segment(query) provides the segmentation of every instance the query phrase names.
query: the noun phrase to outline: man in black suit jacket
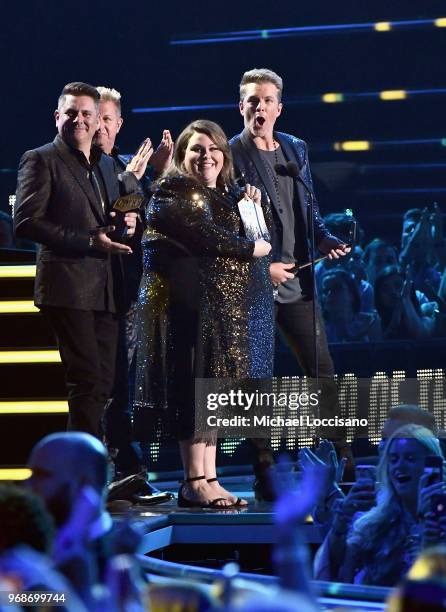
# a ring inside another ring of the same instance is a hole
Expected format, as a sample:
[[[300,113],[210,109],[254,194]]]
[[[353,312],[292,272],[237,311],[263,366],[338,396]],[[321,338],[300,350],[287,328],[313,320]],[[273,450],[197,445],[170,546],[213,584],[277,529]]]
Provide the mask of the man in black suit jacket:
[[[62,361],[65,367],[69,407],[69,429],[80,430],[98,437],[102,435],[101,422],[105,405],[112,393],[117,338],[116,307],[116,288],[112,272],[111,259],[116,254],[131,255],[131,247],[111,240],[106,234],[113,229],[110,225],[109,208],[120,195],[120,187],[116,175],[114,161],[91,144],[99,122],[98,110],[99,94],[93,86],[83,83],[70,83],[64,87],[59,99],[55,117],[58,134],[53,142],[25,153],[20,162],[14,220],[16,237],[31,239],[41,245],[38,253],[35,286],[35,303],[47,317],[56,334]],[[136,191],[138,187],[137,174],[123,173],[122,178],[122,191]],[[136,222],[136,213],[129,213],[125,217],[129,235],[133,233]]]
[[[148,465],[148,443],[142,454],[140,444],[134,440],[133,431],[132,405],[136,363],[137,325],[137,304],[139,287],[142,273],[142,256],[141,239],[145,223],[140,222],[130,243],[133,253],[130,257],[121,258],[125,295],[122,312],[119,318],[119,334],[117,364],[113,397],[105,416],[105,432],[107,443],[115,464],[115,477],[125,477],[140,471]],[[116,144],[116,138],[121,129],[123,122],[121,111],[121,94],[115,89],[101,86],[97,88],[100,95],[100,126],[95,137],[95,142],[103,152],[113,158],[119,172],[139,166],[142,158],[150,163],[150,167],[140,181],[141,186],[148,202],[151,196],[150,186],[153,180],[162,174],[170,163],[173,152],[173,144],[169,130],[164,130],[163,139],[154,153],[149,137],[145,140],[134,157],[121,155]]]
[[[277,291],[275,302],[277,324],[297,359],[305,375],[314,378],[318,376],[326,381],[332,395],[331,384],[334,368],[328,348],[322,317],[318,305],[316,309],[316,322],[318,351],[317,368],[313,347],[313,288],[310,267],[296,274],[290,272],[294,266],[309,262],[308,221],[309,194],[302,184],[289,176],[279,176],[275,168],[279,165],[285,168],[288,161],[293,162],[301,169],[301,177],[311,191],[313,190],[306,143],[292,135],[274,131],[274,125],[282,110],[281,96],[283,84],[280,76],[268,69],[254,69],[244,74],[240,85],[240,111],[244,119],[245,130],[230,140],[236,175],[246,182],[260,188],[262,192],[262,206],[270,207],[273,219],[272,236],[273,262],[270,267],[270,274]],[[256,481],[254,486],[257,498],[271,500],[273,495],[266,476],[266,469],[273,463],[272,452],[267,440],[253,440],[256,451],[254,465]],[[320,215],[315,201],[313,219],[316,248],[331,258],[338,258],[347,254],[350,249],[329,233]],[[325,435],[339,440],[344,445],[342,432],[325,431]]]

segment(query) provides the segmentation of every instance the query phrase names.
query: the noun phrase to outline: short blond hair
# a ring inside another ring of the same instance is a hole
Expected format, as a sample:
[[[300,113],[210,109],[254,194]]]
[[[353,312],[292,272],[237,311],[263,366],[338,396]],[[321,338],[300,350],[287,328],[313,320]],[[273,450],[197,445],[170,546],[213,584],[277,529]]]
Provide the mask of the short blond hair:
[[[120,116],[121,114],[121,93],[117,90],[113,88],[109,88],[104,86],[97,86],[96,88],[100,96],[100,102],[113,102],[115,105]]]
[[[283,89],[283,80],[278,74],[271,70],[266,68],[255,68],[245,72],[242,77],[239,88],[240,94],[240,100],[243,101],[246,91],[246,85],[250,83],[255,83],[259,84],[266,83],[271,83],[275,85],[278,91],[277,95],[279,103],[281,101]]]

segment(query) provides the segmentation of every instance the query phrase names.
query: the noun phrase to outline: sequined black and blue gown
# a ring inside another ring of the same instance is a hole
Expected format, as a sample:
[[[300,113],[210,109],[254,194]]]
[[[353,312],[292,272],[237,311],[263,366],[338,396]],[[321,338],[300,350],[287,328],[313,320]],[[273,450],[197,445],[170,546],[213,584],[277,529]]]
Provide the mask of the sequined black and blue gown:
[[[143,237],[144,271],[139,293],[137,363],[135,398],[135,438],[145,442],[168,436],[187,439],[194,435],[194,378],[272,378],[274,335],[273,294],[269,271],[269,257],[253,259],[254,242],[241,236],[241,224],[237,206],[241,195],[236,189],[223,193],[200,185],[188,176],[163,178],[149,204],[146,215],[148,227]]]

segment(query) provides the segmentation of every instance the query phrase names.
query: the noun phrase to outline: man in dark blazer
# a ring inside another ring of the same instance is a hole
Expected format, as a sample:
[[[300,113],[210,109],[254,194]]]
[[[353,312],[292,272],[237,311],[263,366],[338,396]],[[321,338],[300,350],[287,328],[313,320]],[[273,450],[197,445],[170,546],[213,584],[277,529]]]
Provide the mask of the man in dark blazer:
[[[107,235],[113,228],[110,224],[109,209],[120,194],[120,185],[116,176],[114,160],[91,144],[99,123],[98,107],[100,95],[93,86],[83,83],[70,83],[64,87],[59,99],[55,117],[58,134],[53,142],[24,154],[19,166],[14,222],[16,237],[33,240],[41,245],[38,253],[34,301],[48,319],[55,333],[62,361],[65,366],[69,408],[69,429],[83,431],[98,437],[102,436],[101,422],[105,405],[110,397],[113,383],[117,336],[116,307],[116,286],[110,259],[117,254],[131,255],[131,247],[111,240]],[[138,190],[137,172],[122,174],[121,192],[129,192]],[[124,221],[130,235],[135,231],[136,213],[127,213]]]
[[[119,333],[117,363],[113,398],[108,407],[105,417],[105,432],[107,443],[115,465],[115,478],[123,478],[140,471],[149,464],[148,449],[142,454],[140,444],[134,440],[133,431],[132,405],[136,363],[137,325],[137,304],[139,287],[142,273],[142,252],[141,241],[144,225],[142,221],[137,224],[135,235],[129,243],[133,251],[131,257],[121,258],[125,294],[119,319]],[[96,88],[100,95],[100,125],[95,137],[95,142],[105,154],[109,155],[114,159],[118,173],[139,165],[141,156],[148,160],[145,151],[149,150],[148,157],[150,167],[139,181],[147,201],[151,198],[151,183],[169,166],[173,152],[173,144],[169,130],[164,130],[162,141],[154,153],[150,139],[146,139],[133,157],[122,155],[115,142],[124,122],[121,111],[121,93],[115,89],[101,86]]]
[[[230,141],[237,176],[244,181],[262,189],[262,206],[271,208],[273,220],[272,235],[273,262],[270,267],[272,281],[277,290],[275,303],[277,324],[303,370],[304,374],[312,378],[331,379],[334,373],[333,363],[329,352],[322,318],[318,305],[316,309],[316,321],[318,352],[317,369],[313,346],[313,289],[310,267],[296,274],[291,271],[297,265],[310,261],[308,219],[309,193],[303,185],[290,176],[279,175],[275,168],[280,165],[285,170],[287,162],[294,162],[309,190],[313,190],[306,143],[292,135],[274,131],[274,125],[282,110],[281,96],[283,85],[281,77],[269,69],[254,69],[244,73],[240,86],[240,112],[244,119],[245,130]],[[273,495],[266,476],[267,469],[273,462],[269,440],[253,440],[255,447],[254,467],[256,478],[254,488],[258,499],[271,500]],[[319,251],[333,259],[347,254],[351,250],[328,232],[320,215],[317,203],[315,201],[313,218],[315,243]]]

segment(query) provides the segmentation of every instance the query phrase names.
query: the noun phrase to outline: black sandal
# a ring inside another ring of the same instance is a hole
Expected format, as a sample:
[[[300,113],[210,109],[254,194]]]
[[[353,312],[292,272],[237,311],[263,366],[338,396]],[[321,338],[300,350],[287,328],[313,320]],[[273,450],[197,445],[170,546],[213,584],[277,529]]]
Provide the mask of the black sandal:
[[[248,503],[244,504],[240,503],[243,501],[240,497],[237,497],[236,501],[234,502],[229,506],[224,506],[224,508],[244,508],[248,506]],[[215,477],[207,480],[208,483],[214,482],[218,482],[218,477]],[[228,499],[226,498],[218,498],[221,499]]]
[[[187,478],[181,482],[180,480],[181,485],[178,494],[178,498],[177,503],[178,507],[187,508],[201,508],[224,509],[233,506],[224,506],[218,505],[218,502],[223,501],[228,501],[227,498],[217,498],[211,501],[207,502],[201,502],[197,501],[189,500],[184,496],[183,492],[183,488],[185,484],[199,480],[206,479],[205,475],[201,476]]]

